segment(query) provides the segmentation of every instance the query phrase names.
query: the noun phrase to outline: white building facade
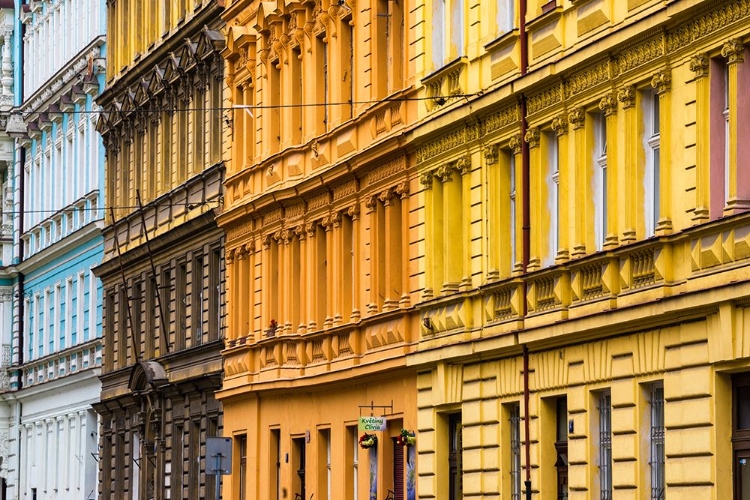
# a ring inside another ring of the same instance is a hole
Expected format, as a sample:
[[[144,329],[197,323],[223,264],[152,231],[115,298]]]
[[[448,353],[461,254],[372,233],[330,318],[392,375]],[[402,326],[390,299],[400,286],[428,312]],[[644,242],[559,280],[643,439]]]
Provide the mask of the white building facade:
[[[102,287],[90,270],[101,262],[103,251],[101,229],[104,216],[104,149],[95,128],[98,113],[93,100],[104,88],[106,10],[104,0],[32,0],[27,3],[16,1],[15,15],[24,36],[16,41],[20,61],[14,67],[21,75],[12,87],[17,101],[12,113],[15,148],[11,163],[15,206],[12,278],[9,283],[11,311],[0,310],[11,322],[10,333],[5,323],[1,324],[3,344],[9,344],[10,373],[0,412],[0,477],[4,477],[4,498],[33,500],[97,498],[98,422],[91,405],[99,400],[101,385],[98,378],[102,361],[101,324]],[[3,282],[0,276],[0,301]]]

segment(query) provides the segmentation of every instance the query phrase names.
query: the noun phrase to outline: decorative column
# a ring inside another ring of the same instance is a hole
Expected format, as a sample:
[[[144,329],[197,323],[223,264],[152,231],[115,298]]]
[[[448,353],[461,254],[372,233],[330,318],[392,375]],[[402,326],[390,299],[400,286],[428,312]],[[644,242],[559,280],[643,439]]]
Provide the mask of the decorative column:
[[[671,115],[671,92],[669,92],[671,85],[671,69],[659,70],[652,78],[651,85],[656,91],[659,98],[660,128],[660,137],[659,202],[659,219],[656,225],[655,231],[657,235],[665,235],[671,233],[672,229],[671,212],[671,173],[672,169],[671,154],[672,120]]]
[[[482,253],[485,257],[486,279],[489,282],[499,281],[502,249],[503,226],[501,223],[503,215],[502,200],[505,195],[504,184],[501,172],[501,166],[493,167],[498,161],[498,144],[492,144],[484,147],[482,151],[484,159],[486,183],[483,183],[483,191],[482,198],[487,201],[487,211],[488,217],[482,217],[482,233],[489,236],[482,241]]]
[[[290,301],[291,296],[289,292],[292,286],[292,277],[291,241],[291,234],[288,228],[282,228],[278,233],[277,243],[278,247],[278,258],[277,307],[279,311],[278,316],[279,325],[282,329],[282,334],[287,334],[292,332],[291,308]]]
[[[636,92],[634,85],[629,85],[620,89],[617,94],[617,99],[623,108],[624,126],[624,156],[626,160],[623,166],[623,174],[621,178],[623,182],[623,196],[618,196],[624,205],[621,211],[621,218],[620,222],[623,228],[621,235],[621,242],[626,243],[634,242],[637,236],[638,214],[642,212],[643,202],[642,186],[643,177],[638,167],[642,157],[638,142],[637,120],[635,108]]]
[[[533,271],[540,268],[542,260],[541,252],[543,247],[542,240],[544,233],[541,229],[541,225],[542,217],[545,212],[544,205],[547,201],[545,196],[541,195],[544,191],[541,163],[540,141],[541,135],[539,127],[531,127],[527,129],[524,139],[528,144],[529,152],[530,173],[529,178],[530,211],[531,229],[529,255],[529,261],[527,267],[527,271]],[[537,195],[531,198],[531,193],[535,193]]]
[[[384,285],[384,289],[380,291],[383,296],[383,311],[389,311],[398,308],[400,296],[393,297],[394,289],[400,290],[400,283],[399,283],[401,271],[400,256],[401,251],[400,216],[394,213],[397,209],[394,205],[394,200],[395,194],[391,188],[386,188],[379,196],[379,200],[383,203],[385,220],[384,227],[384,233],[382,236],[385,240],[384,244],[385,256],[382,260],[385,264],[384,269],[379,269],[380,272],[385,274]]]
[[[461,232],[462,236],[458,252],[460,252],[458,256],[463,264],[460,286],[460,291],[469,291],[472,287],[472,271],[471,267],[472,261],[469,241],[471,236],[471,180],[472,160],[470,155],[460,158],[456,161],[455,168],[460,176],[461,188],[461,197],[460,201],[461,205],[462,222]]]
[[[307,248],[306,232],[302,224],[293,228],[294,235],[298,241],[298,245],[295,254],[293,246],[293,253],[292,258],[297,261],[296,265],[298,270],[297,282],[290,285],[298,289],[297,296],[296,304],[292,304],[293,314],[293,331],[300,333],[306,333],[305,311],[306,297],[308,292],[306,286],[309,286],[307,275],[307,264],[305,261]],[[292,273],[293,278],[294,280],[294,273]]]
[[[750,127],[744,114],[750,110],[750,98],[747,94],[747,86],[750,81],[750,70],[743,64],[745,49],[740,39],[730,39],[722,47],[721,54],[726,59],[729,82],[728,90],[729,98],[728,108],[729,112],[728,163],[727,201],[724,211],[725,216],[745,211],[750,209],[750,178],[750,149],[746,145],[750,131]]]
[[[239,276],[237,276],[238,271],[238,267],[235,263],[235,255],[238,253],[236,248],[226,249],[225,256],[225,294],[228,300],[226,304],[227,324],[227,340],[233,340],[239,337],[236,314],[237,316],[242,309],[236,306],[239,299],[238,288],[237,284]]]
[[[577,258],[586,255],[586,219],[590,188],[586,156],[585,111],[581,106],[570,111],[568,115],[568,120],[573,129],[574,158],[573,179],[574,190],[576,194],[575,207],[574,233],[573,238],[574,243],[572,257]]]
[[[345,282],[344,277],[345,272],[343,255],[344,251],[344,231],[342,218],[342,214],[339,210],[331,214],[331,234],[332,248],[328,251],[332,258],[328,262],[330,282],[333,286],[331,287],[331,305],[329,309],[332,319],[332,326],[338,326],[343,324],[343,298]]]
[[[235,325],[237,329],[234,335],[235,340],[248,334],[248,314],[247,307],[244,307],[247,295],[249,268],[249,262],[247,249],[247,245],[241,245],[238,249],[236,255],[237,260],[235,267],[236,269],[237,283],[236,299],[239,306],[236,310],[238,314]]]
[[[360,302],[360,291],[363,285],[361,278],[364,270],[361,264],[363,257],[360,250],[360,210],[359,205],[350,206],[347,212],[351,219],[352,229],[352,260],[353,264],[352,277],[352,308],[350,318],[350,322],[356,322],[361,319]]]
[[[691,57],[688,68],[695,73],[696,110],[695,117],[696,134],[695,205],[692,218],[694,225],[709,221],[710,216],[709,208],[710,204],[710,122],[708,118],[710,114],[710,101],[709,58],[706,53],[700,53]]]
[[[435,283],[435,260],[436,258],[434,249],[435,241],[436,229],[435,206],[436,202],[433,189],[433,172],[426,172],[420,175],[420,184],[424,187],[423,191],[424,195],[425,227],[425,243],[423,247],[424,257],[424,264],[423,275],[424,277],[422,299],[428,300],[434,297]]]
[[[606,232],[603,245],[603,249],[612,249],[618,246],[618,228],[617,226],[618,206],[615,202],[618,198],[618,170],[617,166],[618,160],[616,147],[617,143],[617,100],[613,94],[607,94],[599,101],[599,108],[603,113],[606,124],[606,134],[607,178],[606,192],[602,194],[606,199],[607,210],[605,214],[606,220]]]
[[[318,258],[324,258],[326,263],[325,270],[325,275],[323,278],[326,283],[325,290],[326,302],[326,306],[322,311],[324,318],[323,328],[326,329],[333,327],[333,312],[334,302],[333,289],[335,288],[334,261],[333,221],[331,217],[325,217],[321,224],[325,231],[324,235],[326,244],[326,250],[325,255]]]
[[[318,312],[317,302],[318,294],[317,294],[319,278],[317,272],[317,249],[316,230],[317,226],[316,222],[308,222],[305,224],[306,240],[306,266],[308,279],[306,283],[308,288],[306,295],[306,299],[307,331],[315,331],[317,328],[317,310]]]
[[[570,206],[570,201],[568,195],[570,192],[570,172],[572,163],[568,162],[568,121],[566,113],[563,113],[552,119],[551,127],[555,134],[558,144],[558,239],[558,248],[555,257],[555,263],[558,264],[568,261],[570,256],[568,250],[570,242],[568,214],[571,213]]]
[[[409,248],[409,208],[408,204],[409,196],[409,182],[405,181],[398,184],[394,190],[400,201],[400,209],[399,213],[400,219],[400,250],[399,254],[400,262],[400,277],[401,281],[400,285],[401,295],[399,299],[399,308],[407,308],[410,306],[409,283],[409,275],[408,266],[404,262],[408,262]]]
[[[522,164],[521,154],[522,148],[522,138],[520,133],[512,136],[509,141],[509,147],[513,156],[513,161],[509,167],[515,169],[509,175],[508,182],[515,185],[509,185],[509,190],[514,191],[515,196],[512,201],[515,207],[514,214],[508,214],[508,217],[515,217],[510,222],[509,227],[512,232],[512,242],[507,251],[508,264],[513,275],[517,275],[523,273],[523,258],[518,248],[522,248],[523,234],[523,210],[521,209],[523,202],[523,182],[522,175],[518,175],[519,168]]]
[[[441,209],[442,219],[442,251],[439,260],[442,267],[443,277],[441,289],[441,294],[450,294],[458,291],[463,270],[462,256],[462,247],[465,238],[461,231],[463,225],[461,177],[453,178],[453,165],[445,164],[436,169],[435,176],[440,179],[442,190],[442,205]],[[435,241],[435,250],[440,249]]]

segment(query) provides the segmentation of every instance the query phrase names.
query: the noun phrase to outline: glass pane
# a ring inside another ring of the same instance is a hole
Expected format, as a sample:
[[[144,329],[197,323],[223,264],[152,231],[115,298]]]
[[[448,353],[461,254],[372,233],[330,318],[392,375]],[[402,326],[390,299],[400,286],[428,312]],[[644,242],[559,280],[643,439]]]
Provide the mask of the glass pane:
[[[739,492],[741,497],[737,500],[750,500],[750,458],[742,457],[737,460],[737,473],[740,483]]]
[[[745,386],[743,387],[738,387],[736,391],[737,399],[737,429],[750,429],[750,386]]]

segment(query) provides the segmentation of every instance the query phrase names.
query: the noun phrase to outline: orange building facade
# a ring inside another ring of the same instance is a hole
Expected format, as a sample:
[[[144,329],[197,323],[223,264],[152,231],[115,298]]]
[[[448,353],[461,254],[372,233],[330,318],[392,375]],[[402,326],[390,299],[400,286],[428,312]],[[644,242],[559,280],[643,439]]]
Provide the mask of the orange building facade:
[[[404,5],[396,2],[377,1],[368,10],[353,2],[284,3],[239,1],[228,4],[223,16],[227,26],[227,81],[231,96],[232,153],[225,184],[225,205],[217,221],[226,232],[226,253],[228,316],[223,388],[218,395],[224,410],[224,435],[234,437],[234,473],[224,487],[225,498],[334,498],[415,491],[416,454],[396,442],[402,428],[416,428],[416,371],[407,368],[405,355],[412,350],[412,308],[415,277],[410,274],[409,248],[411,220],[408,197],[418,184],[400,136],[417,112],[412,97],[413,69],[407,58]],[[387,429],[378,433],[378,446],[366,450],[359,446],[358,417],[386,415]]]

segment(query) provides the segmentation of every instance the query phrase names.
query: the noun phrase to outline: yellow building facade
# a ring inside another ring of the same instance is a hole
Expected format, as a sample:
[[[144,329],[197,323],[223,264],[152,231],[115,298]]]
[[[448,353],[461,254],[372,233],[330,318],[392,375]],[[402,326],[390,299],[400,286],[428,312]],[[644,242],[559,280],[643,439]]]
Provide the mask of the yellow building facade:
[[[409,132],[421,188],[413,193],[417,254],[411,256],[419,281],[417,352],[407,355],[407,365],[417,370],[418,497],[423,498],[522,498],[528,486],[532,498],[746,498],[746,390],[749,275],[748,161],[742,115],[747,109],[745,94],[750,5],[746,2],[591,1],[518,2],[508,32],[498,34],[497,5],[445,2],[445,8],[416,8],[415,60],[420,96],[430,98],[418,107],[419,123]],[[455,31],[465,29],[456,53]],[[446,91],[468,97],[445,99]],[[438,26],[446,38],[433,35]]]
[[[750,291],[750,152],[745,147],[750,27],[750,2],[630,0],[411,2],[290,3],[235,1],[225,9],[227,81],[232,97],[232,152],[220,225],[226,232],[228,323],[222,392],[225,434],[235,437],[234,473],[224,491],[230,498],[374,498],[475,499],[744,498],[750,424],[748,342]],[[358,448],[357,418],[373,413],[389,419],[374,451]],[[416,445],[402,449],[396,439],[401,428],[416,432]]]

